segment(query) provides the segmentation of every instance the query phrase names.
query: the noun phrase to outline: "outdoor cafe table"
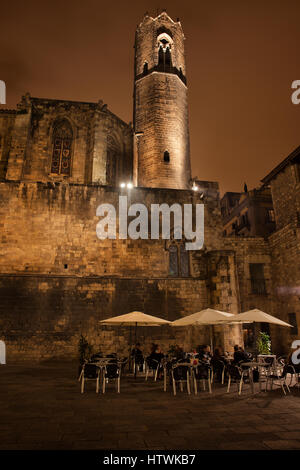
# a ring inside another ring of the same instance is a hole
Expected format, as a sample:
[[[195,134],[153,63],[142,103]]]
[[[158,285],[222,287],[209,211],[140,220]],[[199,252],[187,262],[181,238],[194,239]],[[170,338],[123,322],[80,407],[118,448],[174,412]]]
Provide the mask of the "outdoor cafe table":
[[[243,368],[244,367],[250,368],[249,369],[249,378],[250,382],[251,390],[253,394],[255,393],[253,377],[253,370],[257,368],[259,370],[269,365],[268,363],[258,362],[250,361],[252,362],[244,362],[239,365]],[[259,389],[261,392],[261,381],[259,378]]]

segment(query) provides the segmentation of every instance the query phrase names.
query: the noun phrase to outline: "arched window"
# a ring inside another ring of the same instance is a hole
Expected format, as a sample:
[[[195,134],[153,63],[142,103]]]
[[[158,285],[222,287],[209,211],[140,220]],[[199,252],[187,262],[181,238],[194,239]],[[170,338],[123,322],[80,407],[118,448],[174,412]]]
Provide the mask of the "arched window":
[[[71,126],[67,120],[63,118],[63,120],[58,121],[54,124],[53,137],[53,149],[51,167],[51,173],[60,174],[70,176],[71,170],[71,159],[73,138],[73,134]]]
[[[179,241],[177,242],[173,241],[169,248],[169,275],[176,277],[189,277],[189,254],[187,250],[186,252],[185,245],[185,241]]]
[[[163,71],[170,71],[171,65],[172,67],[171,53],[171,49],[173,42],[171,37],[166,33],[160,33],[157,39],[158,53],[158,65],[160,70]]]

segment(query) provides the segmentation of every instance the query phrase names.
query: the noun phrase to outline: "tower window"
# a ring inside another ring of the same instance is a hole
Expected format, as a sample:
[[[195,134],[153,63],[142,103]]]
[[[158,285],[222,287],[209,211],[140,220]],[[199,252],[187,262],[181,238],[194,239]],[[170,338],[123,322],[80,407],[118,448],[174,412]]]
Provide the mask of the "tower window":
[[[148,72],[148,64],[149,63],[145,62],[143,68],[143,73],[145,76]]]
[[[170,161],[170,155],[168,151],[165,151],[164,154],[164,162],[169,163]]]
[[[157,39],[158,55],[158,62],[159,70],[164,72],[168,72],[171,70],[172,66],[171,50],[173,42],[171,36],[164,32],[159,35]]]

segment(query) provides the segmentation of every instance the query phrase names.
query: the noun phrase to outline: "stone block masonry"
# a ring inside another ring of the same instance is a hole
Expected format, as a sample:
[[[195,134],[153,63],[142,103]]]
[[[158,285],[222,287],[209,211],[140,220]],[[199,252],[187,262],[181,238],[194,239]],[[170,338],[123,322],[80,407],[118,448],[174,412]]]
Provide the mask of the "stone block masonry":
[[[169,254],[167,240],[99,240],[96,235],[96,208],[100,203],[107,202],[117,205],[120,191],[113,191],[108,187],[58,183],[53,186],[46,183],[4,182],[0,184],[1,247],[0,266],[0,305],[2,334],[8,345],[8,358],[30,358],[67,357],[74,358],[80,333],[85,333],[96,348],[123,351],[128,347],[128,329],[99,328],[99,320],[134,310],[139,310],[171,320],[211,306],[233,312],[237,311],[235,268],[230,250],[217,254],[223,243],[221,232],[215,229],[219,219],[216,200],[208,198],[205,207],[205,250],[190,253],[190,276],[186,278],[175,278],[169,275]],[[131,202],[142,202],[149,207],[151,203],[188,203],[201,201],[189,191],[134,188],[131,193]],[[175,341],[190,347],[208,340],[208,331],[204,329],[191,335],[187,330],[163,330],[159,329],[144,330],[148,342],[154,339],[165,345]],[[228,269],[229,277],[223,274]],[[218,287],[214,292],[213,285]]]

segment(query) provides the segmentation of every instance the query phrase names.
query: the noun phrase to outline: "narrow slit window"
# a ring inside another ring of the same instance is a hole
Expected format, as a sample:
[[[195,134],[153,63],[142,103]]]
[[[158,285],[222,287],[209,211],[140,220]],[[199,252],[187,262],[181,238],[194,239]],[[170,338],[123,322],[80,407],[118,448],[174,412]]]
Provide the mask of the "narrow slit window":
[[[164,154],[164,162],[169,163],[170,161],[170,155],[168,151],[165,151]]]

